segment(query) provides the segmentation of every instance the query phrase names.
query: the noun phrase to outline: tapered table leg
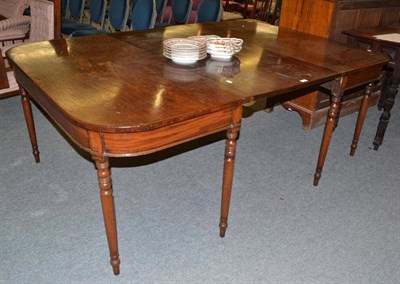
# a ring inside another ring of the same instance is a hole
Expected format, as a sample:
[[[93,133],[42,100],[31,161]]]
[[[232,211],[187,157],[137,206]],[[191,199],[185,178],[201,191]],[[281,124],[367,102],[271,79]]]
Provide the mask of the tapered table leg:
[[[107,239],[109,248],[110,256],[110,262],[112,266],[114,275],[118,275],[120,272],[120,262],[118,250],[116,219],[113,195],[111,176],[108,159],[107,157],[101,157],[93,156],[96,165],[99,185],[100,189],[100,193],[103,215]]]
[[[32,150],[36,163],[40,163],[40,153],[38,149],[38,145],[36,136],[36,132],[35,127],[29,95],[27,94],[26,90],[21,87],[20,86],[20,90],[22,105],[27,126],[31,144],[32,146]]]
[[[235,157],[236,153],[236,149],[237,139],[240,128],[240,123],[242,115],[242,107],[240,107],[235,110],[235,112],[233,116],[233,120],[231,126],[227,131],[227,136],[225,148],[224,173],[223,171],[222,197],[221,200],[221,213],[219,226],[220,228],[220,237],[224,237],[228,224],[227,225],[228,218],[231,195],[233,179]]]
[[[355,130],[354,135],[351,146],[350,154],[352,157],[355,153],[357,146],[358,142],[362,129],[364,123],[368,108],[369,103],[369,99],[371,94],[374,83],[370,83],[370,84],[366,86],[364,94],[362,99],[358,116]]]
[[[337,120],[339,115],[340,109],[340,104],[342,97],[344,94],[344,90],[347,82],[347,78],[344,78],[337,89],[333,90],[332,94],[330,107],[328,111],[327,118],[321,143],[320,150],[317,163],[316,171],[314,175],[314,180],[313,185],[317,186],[320,179],[322,171],[328,150],[332,135],[334,130],[337,125]]]

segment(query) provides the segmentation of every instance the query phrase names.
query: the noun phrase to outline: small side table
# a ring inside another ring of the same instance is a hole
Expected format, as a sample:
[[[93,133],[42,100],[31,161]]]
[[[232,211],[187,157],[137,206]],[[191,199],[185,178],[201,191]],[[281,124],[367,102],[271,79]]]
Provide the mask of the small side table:
[[[342,33],[348,36],[348,44],[364,48],[373,51],[378,51],[387,54],[390,58],[390,62],[384,77],[382,81],[382,92],[380,100],[378,104],[378,109],[383,111],[378,126],[374,141],[373,140],[374,150],[378,150],[379,146],[382,144],[385,132],[391,115],[390,112],[394,104],[400,83],[400,24],[396,24],[388,27],[380,27],[366,28],[355,30],[345,31]]]

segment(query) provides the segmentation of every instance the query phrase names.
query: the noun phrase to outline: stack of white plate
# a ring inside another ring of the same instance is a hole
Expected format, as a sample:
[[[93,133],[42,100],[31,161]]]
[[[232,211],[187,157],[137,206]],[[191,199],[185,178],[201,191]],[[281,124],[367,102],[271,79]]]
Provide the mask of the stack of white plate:
[[[205,43],[191,39],[183,38],[174,38],[163,41],[163,55],[168,58],[172,59],[172,61],[178,64],[192,64],[199,60],[204,59],[207,55],[207,47]]]
[[[234,38],[213,38],[215,39],[210,39],[206,41],[207,47],[207,51],[211,56],[212,59],[221,60],[230,60],[233,55],[239,52],[242,48],[243,41],[242,39]]]
[[[204,43],[209,40],[212,39],[220,38],[219,36],[215,35],[201,35],[197,36],[191,36],[187,38],[203,42]]]

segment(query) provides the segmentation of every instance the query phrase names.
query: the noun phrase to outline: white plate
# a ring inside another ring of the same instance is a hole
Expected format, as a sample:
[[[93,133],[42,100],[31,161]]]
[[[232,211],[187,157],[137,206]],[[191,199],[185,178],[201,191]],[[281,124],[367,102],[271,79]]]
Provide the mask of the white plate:
[[[216,39],[211,39],[206,42],[207,46],[207,51],[211,56],[213,58],[221,60],[225,60],[229,59],[235,54],[241,51],[242,47],[243,40],[242,39],[234,38],[220,38]]]
[[[229,54],[211,54],[211,58],[215,60],[226,61],[232,60],[231,59],[233,55]]]
[[[215,35],[202,35],[198,36],[191,36],[187,38],[190,39],[191,39],[202,42],[203,43],[205,43],[207,40],[220,38],[219,36]]]
[[[164,49],[163,51],[163,55],[168,58],[172,59],[172,61],[178,64],[192,64],[199,60],[204,59],[207,55],[207,51],[206,44],[192,39],[180,38],[174,38],[163,41],[163,45]]]
[[[174,63],[186,65],[187,64],[192,64],[198,61],[198,58],[188,58],[174,57],[174,55],[171,59]]]
[[[191,39],[183,38],[172,38],[164,41],[163,44],[164,48],[171,48],[172,45],[179,44],[186,44],[195,45],[200,49],[206,48],[206,47],[205,43]]]

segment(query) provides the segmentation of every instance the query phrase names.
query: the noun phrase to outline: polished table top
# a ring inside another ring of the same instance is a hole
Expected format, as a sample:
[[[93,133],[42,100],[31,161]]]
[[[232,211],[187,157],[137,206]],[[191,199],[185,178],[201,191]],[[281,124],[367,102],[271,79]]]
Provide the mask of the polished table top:
[[[229,104],[252,100],[260,96],[274,95],[325,82],[341,75],[338,71],[316,66],[305,61],[279,54],[281,50],[273,48],[267,49],[267,41],[276,41],[277,36],[275,28],[261,22],[223,22],[225,23],[181,26],[135,33],[131,32],[80,38],[70,38],[19,46],[8,51],[7,55],[14,64],[16,73],[21,73],[21,77],[30,77],[32,81],[42,92],[53,106],[59,108],[73,123],[90,129],[113,132],[146,130],[182,120],[216,110]],[[240,72],[227,77],[213,71],[212,65],[217,63],[208,58],[193,67],[176,65],[162,55],[162,41],[169,38],[190,36],[204,33],[244,38],[243,50],[236,56],[240,63]],[[309,80],[300,84],[303,79]]]
[[[129,32],[83,38],[71,38],[20,46],[10,50],[7,55],[23,73],[28,74],[55,106],[60,108],[68,118],[77,124],[93,129],[105,131],[137,131],[160,126],[205,113],[242,99],[246,102],[262,97],[271,96],[322,83],[367,65],[382,64],[383,59],[365,52],[313,36],[283,30],[279,31],[276,27],[261,22],[246,20],[244,21],[230,21],[214,24],[188,25],[172,27],[141,32]],[[238,37],[244,40],[243,50],[235,56],[240,62],[240,72],[228,77],[213,71],[212,65],[219,65],[209,58],[192,67],[176,65],[162,55],[162,43],[166,38],[185,37],[200,34],[214,34],[224,37]]]

